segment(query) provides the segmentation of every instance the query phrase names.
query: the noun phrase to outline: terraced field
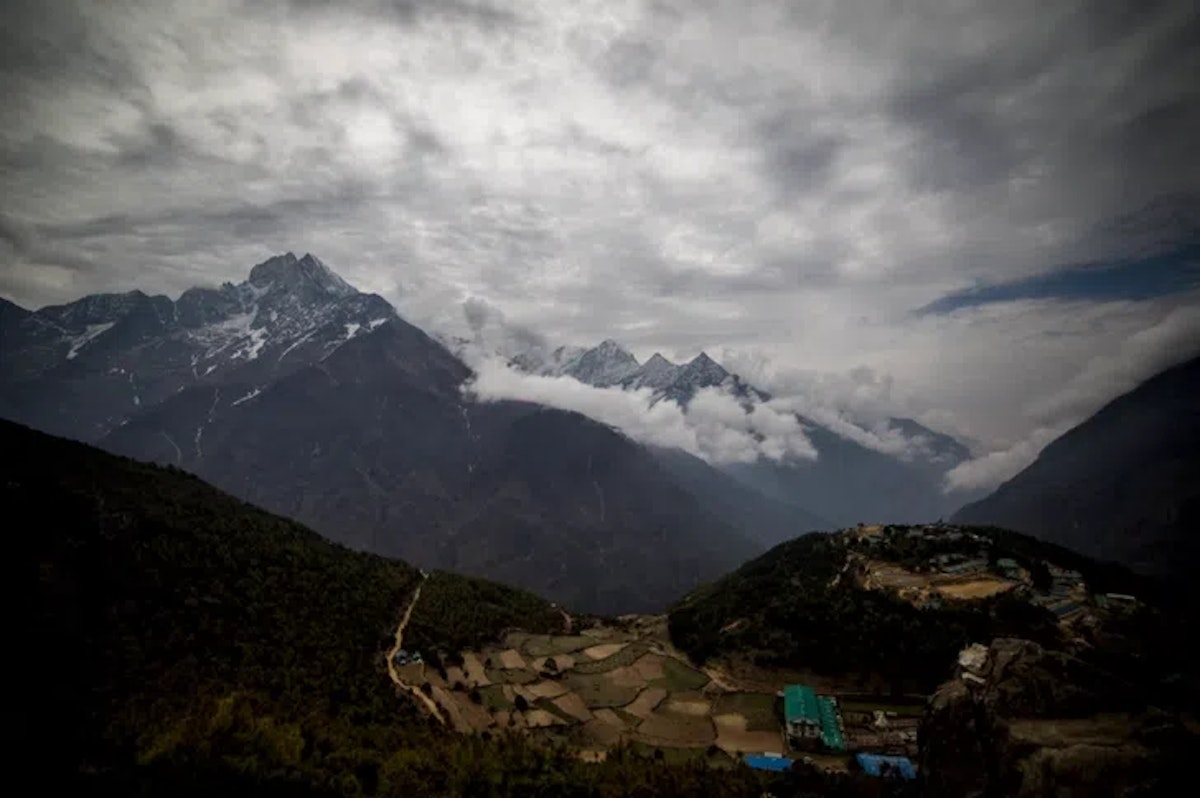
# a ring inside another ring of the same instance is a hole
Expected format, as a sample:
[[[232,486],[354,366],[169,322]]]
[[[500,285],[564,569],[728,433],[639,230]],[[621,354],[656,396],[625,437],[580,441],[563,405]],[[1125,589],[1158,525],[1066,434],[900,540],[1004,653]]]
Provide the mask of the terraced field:
[[[573,634],[551,635],[514,631],[507,634],[500,645],[459,653],[462,665],[445,667],[445,678],[427,668],[424,673],[438,702],[452,702],[444,711],[464,731],[515,729],[561,739],[596,757],[620,741],[701,758],[719,749],[737,757],[741,752],[782,751],[775,695],[732,691],[690,663],[671,646],[661,625],[647,619],[624,628],[595,626]]]

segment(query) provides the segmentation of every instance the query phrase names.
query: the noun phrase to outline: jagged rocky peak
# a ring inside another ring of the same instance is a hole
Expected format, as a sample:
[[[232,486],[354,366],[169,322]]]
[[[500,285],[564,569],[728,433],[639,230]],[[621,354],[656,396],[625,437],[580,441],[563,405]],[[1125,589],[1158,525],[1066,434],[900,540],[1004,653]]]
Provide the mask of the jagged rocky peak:
[[[149,303],[153,299],[139,290],[120,293],[106,293],[89,295],[69,304],[42,309],[45,314],[69,325],[91,324],[110,322],[120,318]]]
[[[639,365],[637,359],[613,339],[606,339],[602,343],[580,355],[568,368],[568,373],[583,382],[602,387],[617,384],[637,370]]]
[[[622,383],[630,388],[651,388],[657,391],[670,385],[677,376],[681,367],[671,362],[657,352]]]
[[[604,339],[593,351],[606,357],[628,361],[637,362],[635,357],[619,343],[612,339]]]
[[[706,384],[719,384],[730,376],[728,371],[702,351],[702,352],[684,366],[685,372],[699,378]]]
[[[677,368],[678,367],[658,352],[655,352],[646,362],[642,367],[643,371],[647,372],[660,371]]]
[[[320,261],[317,257],[307,252],[302,258],[297,258],[291,251],[281,255],[275,256],[253,267],[250,273],[249,284],[260,291],[276,287],[282,287],[293,290],[300,288],[314,288],[329,296],[340,298],[356,294],[359,292]]]

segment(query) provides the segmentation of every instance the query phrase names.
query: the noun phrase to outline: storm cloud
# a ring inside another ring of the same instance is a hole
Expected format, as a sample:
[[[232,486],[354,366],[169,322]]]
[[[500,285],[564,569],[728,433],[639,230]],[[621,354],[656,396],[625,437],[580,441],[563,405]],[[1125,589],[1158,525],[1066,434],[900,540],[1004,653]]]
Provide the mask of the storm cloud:
[[[501,328],[532,347],[620,339],[637,353],[689,357],[704,349],[759,366],[762,387],[830,417],[908,415],[972,443],[981,464],[954,484],[991,483],[1036,454],[1049,430],[1064,429],[1156,369],[1195,354],[1196,254],[1200,238],[1200,11],[1188,0],[1099,0],[916,2],[749,0],[553,0],[394,0],[213,2],[5,0],[0,41],[0,294],[30,308],[110,289],[176,294],[192,285],[243,279],[251,264],[286,250],[315,252],[357,287],[386,295],[411,320],[447,335],[469,337]]]

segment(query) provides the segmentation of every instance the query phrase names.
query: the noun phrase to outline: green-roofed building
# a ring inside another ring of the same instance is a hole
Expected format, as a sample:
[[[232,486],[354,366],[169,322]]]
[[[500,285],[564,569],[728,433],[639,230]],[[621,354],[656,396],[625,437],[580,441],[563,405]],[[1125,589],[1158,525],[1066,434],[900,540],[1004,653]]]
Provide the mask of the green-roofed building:
[[[836,705],[833,699],[816,695],[812,688],[806,685],[787,685],[784,690],[784,710],[787,735],[794,746],[804,748],[823,746],[833,751],[845,751],[845,746]]]
[[[818,697],[821,721],[821,739],[825,746],[832,751],[842,752],[846,750],[840,717],[834,698]]]

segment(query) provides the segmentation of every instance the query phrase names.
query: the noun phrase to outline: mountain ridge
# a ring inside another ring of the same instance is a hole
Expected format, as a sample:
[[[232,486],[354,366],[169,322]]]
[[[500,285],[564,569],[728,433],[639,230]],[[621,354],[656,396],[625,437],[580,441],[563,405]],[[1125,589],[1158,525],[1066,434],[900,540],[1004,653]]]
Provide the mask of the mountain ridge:
[[[622,434],[583,416],[521,402],[476,402],[462,391],[473,371],[438,341],[400,317],[380,296],[358,292],[313,256],[285,253],[256,264],[243,282],[184,291],[176,301],[135,292],[95,296],[34,312],[2,311],[20,334],[5,337],[0,374],[0,414],[52,433],[94,442],[121,454],[187,469],[242,498],[304,522],[335,541],[419,563],[507,581],[592,611],[658,609],[679,592],[756,554],[762,545],[739,525],[704,509],[651,452]]]
[[[1188,584],[1195,566],[1200,560],[1200,453],[1200,357],[1194,357],[1154,376],[1114,400],[1046,446],[1034,462],[987,496],[956,511],[955,520],[1001,524],[1062,544],[1097,557],[1118,560],[1143,572],[1163,576]]]
[[[930,522],[947,516],[962,503],[961,497],[947,495],[944,489],[944,473],[970,457],[970,450],[956,439],[906,418],[888,418],[884,423],[909,440],[911,452],[904,456],[866,446],[835,426],[826,426],[799,412],[793,414],[817,450],[816,462],[758,460],[752,463],[733,463],[720,466],[720,470],[772,501],[804,508],[810,520],[822,519],[821,523],[843,526],[863,521]],[[672,401],[686,412],[689,404],[702,389],[724,390],[747,408],[773,397],[723,367],[703,351],[686,363],[676,365],[657,352],[642,365],[632,366],[637,360],[622,346],[611,339],[593,348],[555,348],[549,361],[532,352],[509,359],[510,365],[528,373],[550,376],[569,376],[596,387],[651,391],[650,402]],[[604,380],[590,380],[592,372],[606,374]],[[588,368],[573,368],[584,359]],[[569,350],[577,354],[563,358]]]

